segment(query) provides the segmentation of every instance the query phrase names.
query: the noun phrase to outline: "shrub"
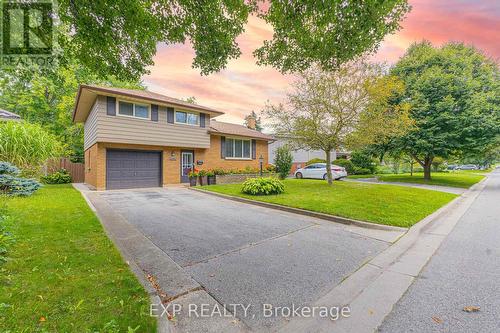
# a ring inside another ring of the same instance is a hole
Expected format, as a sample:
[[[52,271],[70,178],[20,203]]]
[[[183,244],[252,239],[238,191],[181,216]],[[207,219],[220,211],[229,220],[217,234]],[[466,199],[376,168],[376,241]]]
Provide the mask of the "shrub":
[[[354,174],[354,167],[353,163],[349,160],[343,159],[338,159],[333,162],[333,164],[346,168],[345,169],[348,174]]]
[[[353,174],[360,175],[364,175],[373,174],[373,173],[370,169],[364,168],[362,168],[354,167]]]
[[[36,181],[32,179],[28,179],[17,177],[20,172],[18,168],[6,162],[0,162],[0,194],[5,194],[11,196],[28,196],[32,194],[42,186]]]
[[[223,175],[227,174],[227,170],[226,172],[225,170],[221,168],[217,168],[213,170],[214,175]]]
[[[276,152],[275,161],[276,169],[281,179],[285,179],[290,173],[292,167],[293,161],[293,157],[291,151],[287,145],[276,148]]]
[[[22,122],[16,122],[9,121],[5,122],[0,122],[0,160],[6,161],[21,168],[24,174],[31,175],[37,175],[41,170],[41,166],[51,157],[59,156],[62,152],[62,147],[55,137],[39,125]]]
[[[312,159],[306,162],[306,166],[317,163],[326,163],[326,160],[325,159],[315,158],[313,159]]]
[[[269,164],[267,165],[266,165],[265,169],[267,172],[271,172],[272,173],[276,172],[276,168],[275,165]]]
[[[254,195],[266,195],[279,194],[284,192],[284,184],[278,179],[269,177],[271,178],[252,178],[248,179],[243,183],[242,192],[247,194]]]
[[[371,171],[368,173],[375,173],[377,167],[371,156],[367,152],[363,151],[354,151],[352,154],[351,159],[352,164],[353,163],[354,167],[361,169],[367,169]]]
[[[41,179],[42,182],[48,184],[60,184],[71,183],[72,181],[71,175],[70,175],[66,169],[61,169],[51,174],[46,176],[42,176]]]

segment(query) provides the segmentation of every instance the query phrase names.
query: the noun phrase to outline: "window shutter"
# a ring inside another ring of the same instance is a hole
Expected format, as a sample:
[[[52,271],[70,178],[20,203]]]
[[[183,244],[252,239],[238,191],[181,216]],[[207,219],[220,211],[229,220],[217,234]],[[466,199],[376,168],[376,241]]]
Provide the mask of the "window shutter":
[[[151,120],[157,122],[158,120],[158,105],[156,105],[152,104],[151,107]]]
[[[252,159],[256,159],[256,140],[254,139],[252,139]]]
[[[167,122],[170,123],[174,123],[174,108],[168,107],[167,108]]]
[[[114,116],[116,115],[116,99],[115,97],[107,96],[107,115]]]
[[[225,142],[225,136],[221,136],[221,159],[225,159],[226,155]]]
[[[200,113],[200,127],[204,128],[205,126],[205,116],[207,116],[203,113]]]

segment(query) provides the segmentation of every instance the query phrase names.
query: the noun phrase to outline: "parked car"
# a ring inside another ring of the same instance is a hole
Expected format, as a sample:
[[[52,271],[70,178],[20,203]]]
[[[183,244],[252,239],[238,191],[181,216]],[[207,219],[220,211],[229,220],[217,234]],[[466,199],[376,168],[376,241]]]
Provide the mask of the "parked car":
[[[316,163],[305,167],[297,169],[294,174],[296,178],[304,178],[327,179],[326,163]],[[331,165],[332,176],[334,180],[338,180],[342,178],[347,176],[347,172],[343,167],[335,165]]]
[[[460,165],[455,169],[460,170],[476,170],[479,168],[475,165],[471,164],[466,164],[468,165]]]
[[[455,164],[451,164],[447,166],[447,170],[456,170],[458,167],[459,166]]]

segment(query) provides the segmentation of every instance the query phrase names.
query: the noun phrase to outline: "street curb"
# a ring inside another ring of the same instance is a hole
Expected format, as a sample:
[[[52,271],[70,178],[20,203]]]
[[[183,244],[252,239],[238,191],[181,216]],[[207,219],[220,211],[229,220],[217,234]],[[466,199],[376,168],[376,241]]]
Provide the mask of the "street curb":
[[[193,187],[188,189],[195,191],[231,200],[235,201],[269,208],[288,212],[311,217],[317,218],[328,221],[348,225],[354,225],[360,227],[371,229],[391,231],[397,231],[404,232],[408,231],[408,228],[384,225],[351,219],[323,213],[316,212],[270,203],[233,196],[210,191]]]
[[[292,320],[278,332],[346,332],[371,333],[377,330],[394,306],[404,294],[446,238],[482,191],[488,178],[484,179],[469,188],[466,192],[410,228],[407,233],[391,246],[362,266],[313,304],[319,306],[337,306],[350,305],[351,316],[334,321],[317,318],[297,318]]]

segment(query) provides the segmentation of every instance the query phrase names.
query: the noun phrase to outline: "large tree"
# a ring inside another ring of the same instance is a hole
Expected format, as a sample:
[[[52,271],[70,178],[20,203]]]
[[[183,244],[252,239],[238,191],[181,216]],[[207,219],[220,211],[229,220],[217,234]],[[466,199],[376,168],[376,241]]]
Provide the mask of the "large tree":
[[[407,108],[403,107],[386,108],[386,100],[396,94],[400,84],[393,82],[394,78],[386,78],[381,76],[382,72],[381,67],[375,64],[358,61],[341,65],[336,71],[328,72],[315,68],[304,71],[293,85],[293,91],[288,94],[285,103],[276,105],[267,104],[263,112],[277,135],[287,137],[293,148],[301,148],[325,151],[327,166],[331,165],[331,152],[351,145],[362,137],[364,144],[391,134],[394,129],[400,132],[401,124],[405,122],[400,119],[407,119]],[[358,134],[360,130],[369,127],[365,121],[373,121],[377,124],[385,124],[380,127],[374,127],[363,135]],[[332,184],[331,168],[327,167],[327,174],[328,184]]]
[[[209,0],[146,1],[142,0],[108,1],[101,0],[87,1],[61,0],[59,4],[59,14],[63,28],[69,32],[70,38],[63,38],[60,42],[66,53],[70,52],[84,65],[98,73],[105,75],[115,75],[121,79],[138,78],[147,72],[147,67],[152,65],[158,43],[172,44],[189,42],[196,52],[192,65],[206,75],[224,68],[229,60],[241,56],[241,51],[235,39],[243,32],[249,15],[257,15],[273,27],[274,33],[272,39],[266,41],[254,53],[259,63],[273,66],[283,72],[302,70],[313,64],[320,64],[323,69],[331,69],[368,51],[375,51],[384,36],[399,29],[399,23],[410,8],[406,0],[394,0],[378,1],[366,0],[346,1],[342,0],[316,1]]]
[[[411,116],[415,122],[414,128],[394,142],[393,148],[410,154],[424,169],[424,179],[430,179],[433,159],[437,156],[445,158],[454,155],[473,153],[490,144],[500,131],[500,75],[498,64],[473,47],[457,43],[449,43],[435,49],[429,42],[424,41],[411,46],[390,72],[405,83],[404,97],[411,104]]]
[[[66,64],[53,67],[40,69],[29,67],[18,66],[17,68],[0,70],[0,107],[18,114],[26,121],[39,124],[57,136],[61,143],[65,144],[67,154],[78,157],[83,157],[83,128],[81,124],[73,124],[72,119],[72,113],[79,84],[84,83],[119,87],[136,88],[144,88],[138,80],[120,81],[113,77],[102,79],[100,75],[96,75],[74,60],[68,60]]]

